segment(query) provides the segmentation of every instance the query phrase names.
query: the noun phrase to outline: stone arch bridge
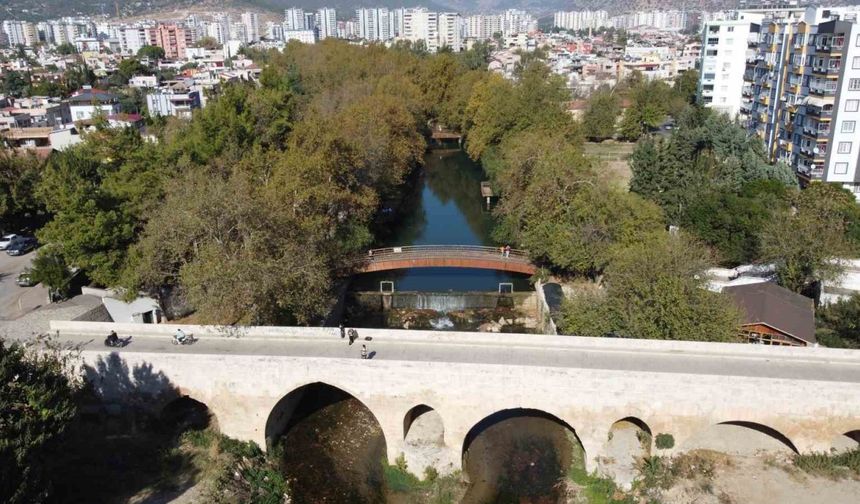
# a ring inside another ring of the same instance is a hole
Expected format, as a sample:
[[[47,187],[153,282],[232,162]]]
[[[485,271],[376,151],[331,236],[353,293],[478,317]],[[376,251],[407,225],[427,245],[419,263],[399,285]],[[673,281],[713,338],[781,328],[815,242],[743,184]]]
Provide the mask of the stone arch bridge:
[[[589,471],[596,468],[616,421],[629,421],[654,434],[672,434],[676,444],[666,454],[698,447],[715,427],[731,427],[757,432],[787,450],[799,452],[819,451],[860,442],[860,352],[847,350],[554,336],[358,329],[360,338],[372,354],[369,360],[359,359],[359,345],[349,346],[334,328],[177,326],[70,322],[51,322],[61,341],[83,344],[83,356],[108,397],[125,394],[127,387],[109,387],[112,373],[156,396],[170,386],[210,407],[223,434],[264,445],[286,425],[297,402],[321,383],[345,391],[364,403],[381,425],[390,462],[413,449],[408,440],[413,423],[430,419],[441,427],[434,462],[442,472],[460,468],[464,449],[481,428],[506,412],[536,413],[553,419],[573,430],[583,446]],[[111,353],[101,342],[110,329],[122,336],[133,335],[131,345]],[[176,326],[191,332],[200,339],[192,346],[173,346],[169,339]]]

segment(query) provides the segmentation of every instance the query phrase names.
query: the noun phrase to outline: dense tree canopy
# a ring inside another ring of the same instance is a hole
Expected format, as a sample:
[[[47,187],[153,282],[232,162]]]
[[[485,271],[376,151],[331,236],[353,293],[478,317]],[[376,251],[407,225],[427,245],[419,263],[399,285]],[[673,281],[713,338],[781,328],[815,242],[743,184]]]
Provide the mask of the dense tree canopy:
[[[597,336],[612,335],[623,337],[711,341],[736,341],[740,318],[737,309],[729,297],[704,289],[707,278],[705,271],[712,263],[706,247],[687,237],[659,233],[617,250],[605,273],[605,289],[594,293],[582,293],[569,300],[564,307],[560,327],[566,334]]]
[[[534,259],[561,270],[588,275],[598,274],[605,266],[609,257],[609,249],[614,245],[634,242],[643,234],[661,228],[662,216],[659,208],[637,196],[622,190],[600,177],[598,167],[583,155],[578,147],[566,143],[563,137],[538,131],[527,131],[507,138],[499,148],[500,158],[489,162],[490,172],[497,180],[503,196],[496,210],[499,220],[496,234],[501,241],[512,243],[528,250]]]

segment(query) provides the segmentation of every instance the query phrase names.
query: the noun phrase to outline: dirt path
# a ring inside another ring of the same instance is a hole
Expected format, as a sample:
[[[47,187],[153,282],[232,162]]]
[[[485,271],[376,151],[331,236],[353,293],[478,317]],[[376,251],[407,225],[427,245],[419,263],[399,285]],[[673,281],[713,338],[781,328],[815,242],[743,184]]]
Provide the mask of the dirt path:
[[[813,477],[787,466],[769,461],[764,457],[733,456],[728,459],[728,464],[719,464],[709,485],[705,480],[683,481],[665,493],[659,501],[665,504],[810,504],[816,503],[837,504],[857,504],[860,500],[860,481],[852,479],[844,479],[836,481],[821,477]]]

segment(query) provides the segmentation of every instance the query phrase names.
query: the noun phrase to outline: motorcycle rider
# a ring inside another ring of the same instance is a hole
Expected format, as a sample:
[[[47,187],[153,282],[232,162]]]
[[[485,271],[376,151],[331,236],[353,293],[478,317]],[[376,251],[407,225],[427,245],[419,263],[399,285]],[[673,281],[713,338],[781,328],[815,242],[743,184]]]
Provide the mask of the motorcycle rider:
[[[174,337],[178,343],[183,344],[185,343],[188,337],[187,336],[181,329],[177,329],[175,335],[174,333]]]
[[[118,336],[116,332],[112,330],[109,334],[106,339],[106,343],[110,346],[118,346],[119,342],[119,340]]]

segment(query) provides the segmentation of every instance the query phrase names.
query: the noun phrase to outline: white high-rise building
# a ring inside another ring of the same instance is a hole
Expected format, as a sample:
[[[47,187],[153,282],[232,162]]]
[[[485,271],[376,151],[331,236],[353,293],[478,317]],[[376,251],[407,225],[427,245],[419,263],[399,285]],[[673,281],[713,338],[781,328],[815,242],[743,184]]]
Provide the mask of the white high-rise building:
[[[310,29],[311,27],[307,26],[305,19],[305,12],[300,8],[287,8],[285,12],[284,31],[297,31]]]
[[[486,15],[480,14],[470,16],[465,19],[465,27],[466,37],[482,40],[491,40],[496,33],[503,33],[503,29],[504,19],[502,15]]]
[[[438,14],[438,25],[437,29],[438,37],[438,47],[449,47],[453,52],[458,52],[462,50],[461,30],[461,16],[457,13],[447,12]]]
[[[370,41],[383,41],[388,40],[394,36],[391,32],[390,13],[387,8],[361,8],[356,10],[356,21],[359,38]]]
[[[592,11],[588,10],[583,11],[557,12],[554,15],[554,26],[560,28],[570,30],[584,30],[612,26],[607,11],[603,10]]]
[[[38,31],[35,24],[27,21],[21,21],[7,20],[2,22],[2,30],[6,35],[9,46],[15,46],[20,45],[28,47],[34,47],[39,41]]]
[[[704,30],[699,88],[699,95],[704,105],[726,114],[733,118],[739,114],[742,102],[742,92],[747,59],[755,56],[755,47],[750,48],[750,40],[758,34],[750,32],[753,27],[757,30],[757,25],[752,25],[750,20],[730,20],[726,21],[714,21],[707,24]]]
[[[260,27],[258,14],[254,12],[246,12],[241,15],[242,23],[245,28],[245,41],[248,43],[258,42],[260,39]]]
[[[422,41],[429,52],[435,53],[442,47],[446,46],[455,51],[462,50],[461,28],[462,19],[458,13],[442,13],[430,12],[423,8],[405,9],[403,13],[403,32],[398,38],[416,43]]]
[[[335,9],[325,7],[318,10],[315,17],[316,25],[318,32],[318,38],[321,40],[330,37],[337,38],[337,28],[336,13]]]

